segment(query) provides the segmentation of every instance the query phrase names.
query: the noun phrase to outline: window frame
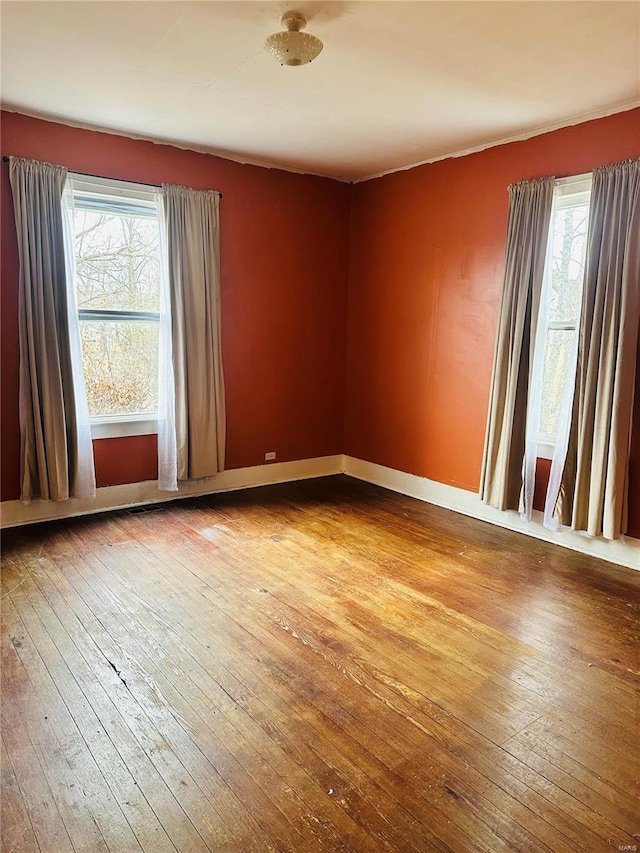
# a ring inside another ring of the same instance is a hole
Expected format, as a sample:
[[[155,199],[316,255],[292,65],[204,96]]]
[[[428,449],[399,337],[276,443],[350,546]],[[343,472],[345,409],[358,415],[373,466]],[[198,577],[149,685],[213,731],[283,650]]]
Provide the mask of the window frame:
[[[550,224],[550,238],[545,257],[545,266],[544,277],[548,275],[548,265],[553,262],[553,255],[551,249],[552,242],[551,238],[556,212],[564,208],[577,206],[587,200],[590,204],[592,185],[592,173],[579,174],[555,180],[554,195]],[[557,441],[557,436],[537,432],[537,456],[542,459],[553,460]],[[579,335],[580,316],[578,315],[575,324],[564,321],[551,321],[547,323],[545,330],[545,343],[548,330],[560,330],[573,331]],[[539,311],[542,315],[543,305],[541,299]],[[587,219],[587,234],[588,232],[588,217]]]
[[[74,209],[108,213],[131,214],[158,219],[156,196],[159,190],[155,186],[73,173],[69,173]],[[90,422],[92,438],[110,438],[141,435],[158,434],[158,413],[143,413],[90,416]],[[160,322],[160,312],[101,309],[85,309],[77,308],[78,321],[119,322]]]

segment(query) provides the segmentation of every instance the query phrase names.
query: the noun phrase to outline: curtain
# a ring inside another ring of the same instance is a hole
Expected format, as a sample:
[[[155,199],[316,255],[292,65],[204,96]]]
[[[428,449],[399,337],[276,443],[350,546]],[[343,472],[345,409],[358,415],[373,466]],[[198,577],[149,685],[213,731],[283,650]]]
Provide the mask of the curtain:
[[[626,531],[629,451],[631,435],[640,303],[640,159],[595,169],[593,177],[577,369],[567,450],[558,447],[553,461],[545,510],[545,523],[556,528],[565,525],[593,536],[616,539]]]
[[[158,486],[160,490],[177,491],[177,455],[175,419],[175,384],[173,366],[172,326],[171,317],[171,296],[169,287],[167,231],[162,190],[155,195],[160,229],[160,244],[162,257],[159,320],[158,433]]]
[[[173,412],[175,419],[175,442],[172,447],[171,434],[159,436],[159,469],[162,477],[160,488],[176,488],[176,481],[210,477],[223,470],[225,443],[225,410],[221,347],[219,252],[219,194],[211,191],[198,191],[166,185],[162,189],[163,198],[167,263],[167,286],[171,320],[171,366],[161,370],[161,381],[166,381],[171,369],[173,373]],[[169,408],[172,404],[168,398],[164,407]],[[160,427],[164,416],[161,412]],[[167,352],[160,355],[168,358]]]
[[[20,387],[19,394],[19,410],[21,433],[21,499],[26,502],[36,497],[57,501],[95,495],[94,461],[81,365],[80,342],[73,276],[65,248],[73,238],[68,229],[63,208],[63,196],[68,172],[62,167],[11,157],[10,174],[20,261],[19,294]]]
[[[509,187],[509,207],[504,282],[494,363],[480,487],[480,494],[483,501],[501,510],[524,510],[523,477],[529,384],[535,340],[555,179],[547,178],[522,182]]]

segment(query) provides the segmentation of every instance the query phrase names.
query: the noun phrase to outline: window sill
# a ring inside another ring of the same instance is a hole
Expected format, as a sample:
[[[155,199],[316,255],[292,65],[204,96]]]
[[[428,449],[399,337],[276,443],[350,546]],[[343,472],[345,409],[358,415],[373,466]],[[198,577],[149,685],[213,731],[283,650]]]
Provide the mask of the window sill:
[[[555,447],[553,443],[546,441],[539,441],[537,451],[537,458],[543,459],[552,460],[554,455]]]
[[[142,416],[97,418],[91,420],[91,433],[93,439],[110,438],[154,434],[158,433],[158,425],[157,418],[147,415]]]

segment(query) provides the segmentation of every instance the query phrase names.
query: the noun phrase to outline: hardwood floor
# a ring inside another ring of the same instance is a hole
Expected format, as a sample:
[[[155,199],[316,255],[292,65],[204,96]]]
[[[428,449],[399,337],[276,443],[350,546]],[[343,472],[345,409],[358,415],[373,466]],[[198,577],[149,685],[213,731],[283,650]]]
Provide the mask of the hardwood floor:
[[[640,842],[638,811],[638,597],[640,575],[342,477],[176,502],[146,513],[119,512],[6,532],[2,576],[2,853],[258,851],[449,851],[456,853],[636,850]]]

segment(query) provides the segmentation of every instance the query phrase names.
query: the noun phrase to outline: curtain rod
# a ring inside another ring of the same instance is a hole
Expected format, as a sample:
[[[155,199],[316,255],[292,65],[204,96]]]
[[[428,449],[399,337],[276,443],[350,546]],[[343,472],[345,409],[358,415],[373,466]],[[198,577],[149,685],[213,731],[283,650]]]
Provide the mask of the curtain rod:
[[[149,186],[157,188],[161,188],[161,185],[145,182],[133,181],[125,179],[112,179],[125,183],[139,184],[143,183],[147,186]],[[85,177],[100,178],[105,178],[105,176],[95,175],[95,174],[79,172],[70,170],[75,174]],[[3,162],[5,163],[9,162],[10,157],[5,154],[2,158]],[[217,192],[221,200],[223,197],[223,193]]]

